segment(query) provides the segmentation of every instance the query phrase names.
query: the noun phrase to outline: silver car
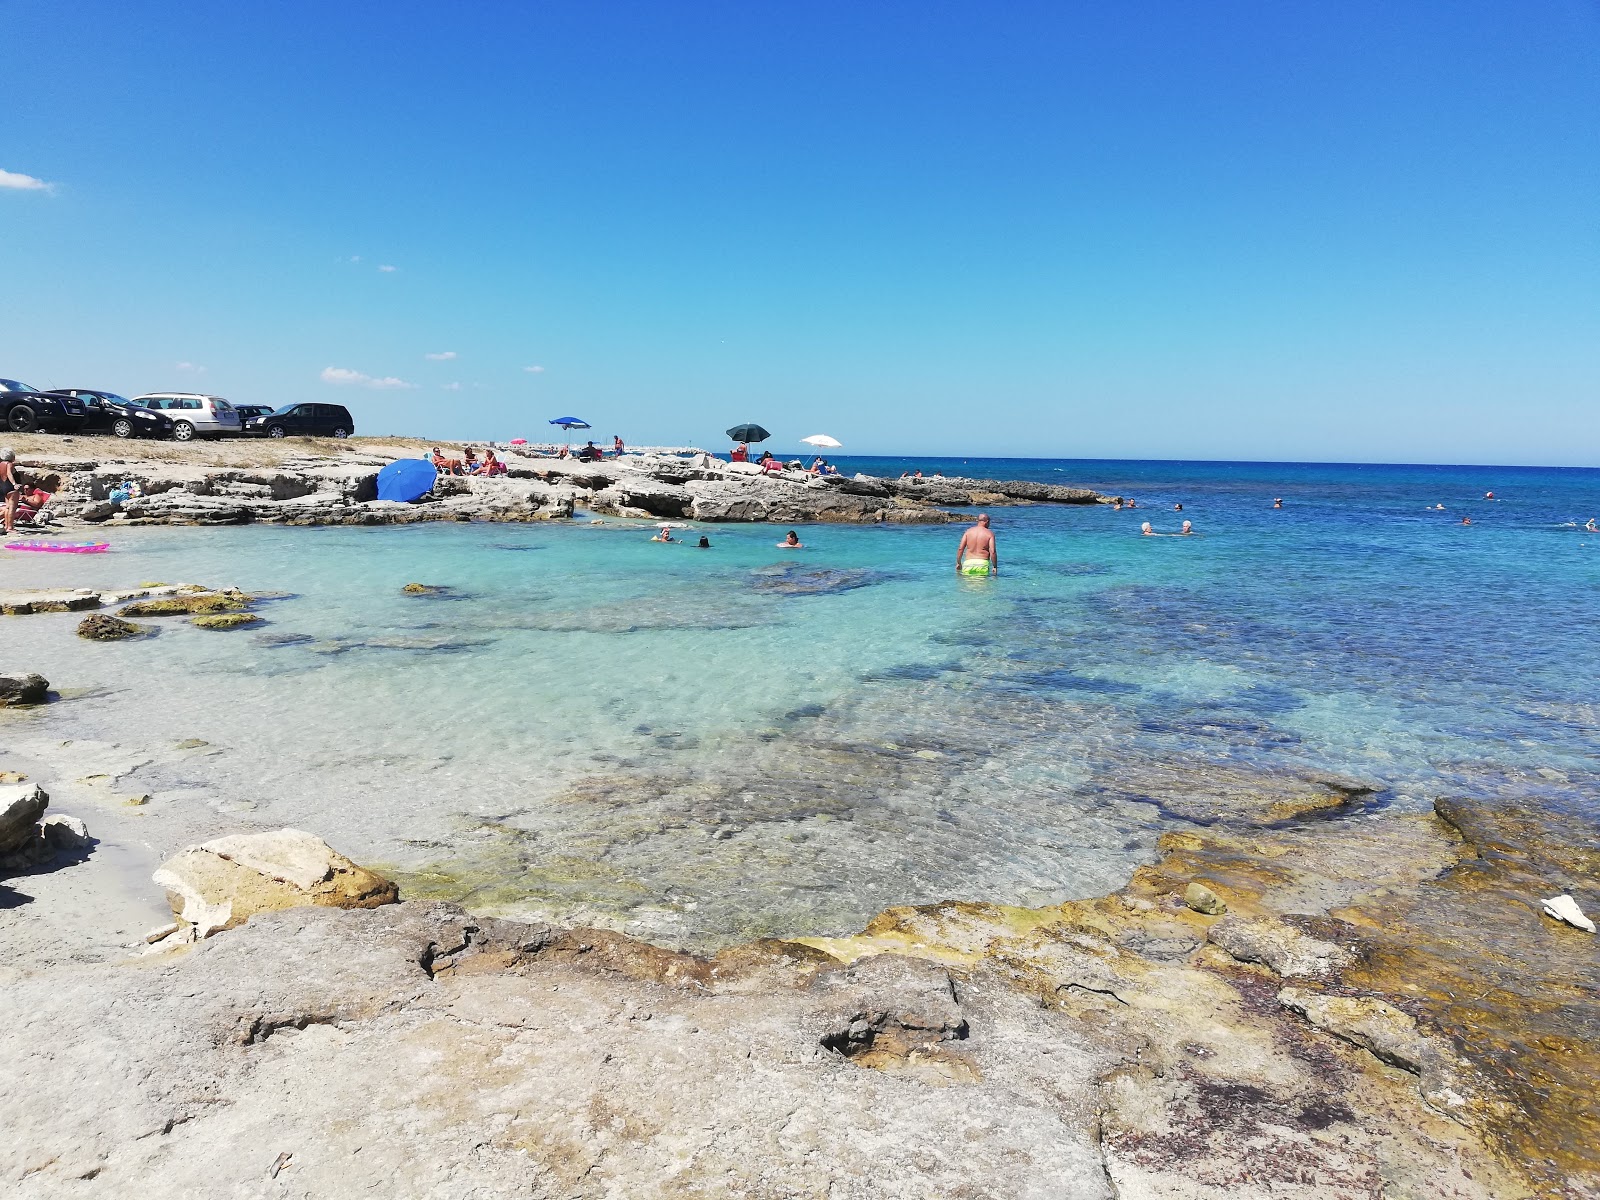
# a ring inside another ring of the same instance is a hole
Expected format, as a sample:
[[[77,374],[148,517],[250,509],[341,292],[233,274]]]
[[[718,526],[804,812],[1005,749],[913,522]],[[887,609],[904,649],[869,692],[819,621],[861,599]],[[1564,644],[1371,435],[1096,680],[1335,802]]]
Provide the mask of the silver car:
[[[241,434],[242,424],[238,414],[229,401],[218,396],[196,393],[152,393],[133,398],[133,404],[164,413],[174,421],[173,437],[183,442],[198,437],[219,438],[225,435]]]

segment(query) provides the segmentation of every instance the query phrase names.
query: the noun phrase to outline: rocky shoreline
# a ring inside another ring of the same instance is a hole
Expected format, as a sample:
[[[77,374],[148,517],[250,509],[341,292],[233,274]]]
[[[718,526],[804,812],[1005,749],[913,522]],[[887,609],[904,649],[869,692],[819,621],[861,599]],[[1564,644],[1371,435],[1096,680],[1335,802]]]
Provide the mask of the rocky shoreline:
[[[144,888],[170,895],[175,921],[118,954],[30,967],[18,932],[39,916],[8,900],[0,935],[10,950],[0,1002],[0,1173],[17,1196],[328,1195],[740,1196],[1169,1198],[1588,1197],[1600,1194],[1600,1128],[1590,1088],[1600,1066],[1594,938],[1539,914],[1536,897],[1563,885],[1593,912],[1600,831],[1517,805],[1441,801],[1433,815],[1363,814],[1360,788],[1306,779],[1269,781],[1258,797],[1163,838],[1160,859],[1110,896],[1031,910],[962,900],[886,911],[855,936],[761,939],[705,956],[663,949],[616,932],[483,918],[451,903],[397,899],[393,885],[296,830],[225,838],[177,852]],[[1,894],[104,869],[91,842],[75,840],[70,866],[13,862]],[[45,822],[46,788],[18,784],[33,822]]]
[[[297,525],[381,525],[436,521],[531,521],[572,517],[578,510],[603,516],[717,522],[942,524],[971,516],[950,510],[1023,504],[1097,504],[1116,499],[1084,488],[1026,482],[946,478],[890,479],[863,476],[809,476],[797,470],[765,474],[753,464],[725,462],[705,454],[636,453],[592,464],[502,450],[509,473],[495,478],[441,476],[433,490],[419,502],[406,504],[377,500],[377,471],[397,458],[418,456],[414,447],[351,439],[330,452],[309,439],[291,439],[293,443],[235,443],[225,462],[169,461],[133,453],[144,448],[134,442],[111,445],[91,456],[65,455],[52,445],[24,458],[25,472],[55,494],[47,512],[62,525],[101,527],[262,523]],[[137,485],[130,497],[117,498],[124,484]]]

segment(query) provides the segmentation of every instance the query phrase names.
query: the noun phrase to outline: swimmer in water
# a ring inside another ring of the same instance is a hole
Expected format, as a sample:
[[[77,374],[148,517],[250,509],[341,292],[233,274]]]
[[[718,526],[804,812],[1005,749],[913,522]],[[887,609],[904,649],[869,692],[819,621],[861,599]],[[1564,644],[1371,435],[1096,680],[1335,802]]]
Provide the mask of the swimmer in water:
[[[1464,517],[1461,522],[1461,525],[1468,526],[1472,524],[1471,517]]]
[[[1283,509],[1283,502],[1282,498],[1275,498],[1273,504],[1273,509]]]
[[[1595,518],[1591,517],[1583,527],[1586,531],[1593,532],[1600,532],[1600,527],[1597,526]]]
[[[1491,501],[1496,499],[1493,490],[1486,492],[1484,499]]]
[[[1153,530],[1151,523],[1146,521],[1141,524],[1141,534],[1144,536],[1157,536]]]
[[[711,548],[711,544],[707,536],[703,535],[700,537],[696,548]]]
[[[1181,503],[1175,503],[1173,507],[1173,511],[1179,512],[1183,511],[1183,507]]]
[[[799,539],[796,531],[789,530],[784,540],[776,544],[778,548],[792,549],[799,548],[804,548]]]
[[[987,513],[979,513],[974,525],[964,532],[958,544],[956,559],[957,575],[986,576],[998,574],[998,556],[995,536],[990,528],[990,519]]]
[[[654,542],[670,543],[676,541],[671,534],[671,525],[663,525],[658,534],[651,539]]]
[[[1192,522],[1186,519],[1182,523],[1180,533],[1183,537],[1193,535]]]

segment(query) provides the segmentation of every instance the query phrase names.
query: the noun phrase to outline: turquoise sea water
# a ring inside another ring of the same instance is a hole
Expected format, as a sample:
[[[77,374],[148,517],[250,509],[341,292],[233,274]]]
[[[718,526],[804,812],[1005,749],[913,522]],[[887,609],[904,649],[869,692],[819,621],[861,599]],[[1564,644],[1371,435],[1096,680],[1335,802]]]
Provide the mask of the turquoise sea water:
[[[838,459],[844,468],[1042,479],[1137,496],[1140,509],[1038,506],[994,510],[1003,566],[998,580],[958,580],[952,569],[958,528],[806,526],[803,552],[778,551],[774,526],[704,526],[713,548],[655,544],[633,523],[116,530],[107,556],[0,555],[5,586],[118,585],[148,579],[196,580],[288,594],[265,605],[263,629],[220,636],[168,621],[157,639],[96,646],[73,636],[74,616],[6,619],[7,661],[89,694],[47,710],[50,736],[156,746],[199,737],[219,752],[143,768],[126,782],[226,829],[294,824],[481,907],[607,923],[662,940],[706,946],[758,933],[845,932],[890,904],[954,897],[1037,904],[1116,888],[1176,821],[1152,801],[1190,788],[1225,797],[1257,773],[1338,772],[1378,784],[1380,804],[1420,810],[1443,793],[1531,796],[1554,807],[1593,806],[1600,774],[1600,538],[1577,527],[1600,512],[1600,471],[1445,467]],[[1142,538],[1141,519],[1170,532],[1187,516],[1201,536]],[[401,596],[410,580],[454,588],[446,599]]]

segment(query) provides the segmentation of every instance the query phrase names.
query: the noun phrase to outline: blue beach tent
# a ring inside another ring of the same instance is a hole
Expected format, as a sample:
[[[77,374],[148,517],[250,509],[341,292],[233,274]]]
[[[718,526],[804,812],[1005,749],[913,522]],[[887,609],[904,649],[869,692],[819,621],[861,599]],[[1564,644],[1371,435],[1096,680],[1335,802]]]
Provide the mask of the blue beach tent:
[[[437,478],[437,470],[430,461],[414,459],[400,459],[382,468],[377,477],[377,499],[410,503],[417,500],[432,488]]]

